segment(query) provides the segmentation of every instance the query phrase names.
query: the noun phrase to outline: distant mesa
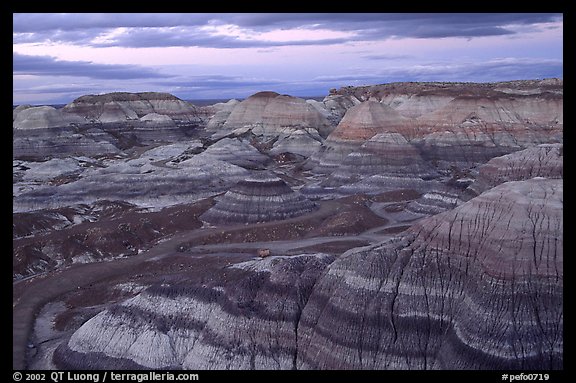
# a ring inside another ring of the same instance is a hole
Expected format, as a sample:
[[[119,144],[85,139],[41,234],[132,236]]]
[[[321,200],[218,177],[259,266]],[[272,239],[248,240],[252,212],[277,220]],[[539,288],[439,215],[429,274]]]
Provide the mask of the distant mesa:
[[[70,113],[82,116],[88,121],[110,122],[128,120],[136,120],[148,114],[154,113],[168,116],[174,120],[181,121],[193,121],[197,120],[197,111],[195,106],[172,95],[167,93],[148,92],[140,93],[117,92],[98,95],[88,95],[79,97],[62,109],[66,113]]]
[[[261,91],[256,93],[249,97],[256,98],[275,98],[279,96],[280,96],[280,94],[276,92],[272,91]]]
[[[326,142],[327,150],[312,157],[315,163],[324,164],[316,170],[327,172],[338,165],[345,155],[349,154],[354,141],[368,139],[376,133],[390,131],[392,126],[413,144],[417,145],[424,159],[444,169],[451,165],[474,166],[485,162],[494,157],[510,153],[537,144],[562,142],[563,120],[563,81],[559,79],[547,79],[490,83],[412,82],[341,88],[326,98],[323,103],[328,106],[328,100],[345,100],[349,103],[361,103],[357,106],[344,108],[346,112],[339,125]],[[408,125],[396,124],[392,121],[384,122],[383,117],[392,118],[394,114],[384,113],[378,104],[391,108],[398,115],[407,119]]]
[[[201,216],[202,220],[211,224],[222,225],[265,222],[290,218],[302,215],[317,209],[317,205],[299,193],[291,189],[284,181],[268,171],[261,171],[241,181],[219,198],[216,204]]]
[[[406,101],[420,98],[441,97],[448,99],[465,95],[472,98],[501,96],[503,94],[530,95],[540,95],[552,98],[563,93],[563,79],[549,78],[540,80],[524,80],[487,83],[453,82],[398,82],[354,87],[346,86],[329,93],[333,95],[356,98],[364,102],[370,98],[387,103],[394,99],[398,105],[401,100]]]
[[[130,102],[161,101],[183,101],[172,94],[159,92],[142,92],[138,93],[122,92],[112,92],[96,95],[84,95],[74,100],[73,103],[78,104],[93,104],[113,102]]]

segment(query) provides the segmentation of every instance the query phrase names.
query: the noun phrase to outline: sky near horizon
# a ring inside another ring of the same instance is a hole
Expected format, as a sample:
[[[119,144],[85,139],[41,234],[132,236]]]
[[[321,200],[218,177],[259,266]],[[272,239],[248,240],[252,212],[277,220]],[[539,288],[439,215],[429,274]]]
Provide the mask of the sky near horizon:
[[[82,95],[122,91],[133,92],[154,91],[171,93],[183,99],[216,99],[245,98],[258,91],[269,90],[301,97],[327,95],[330,88],[366,85],[403,81],[450,81],[485,82],[556,77],[563,78],[563,15],[546,13],[512,14],[508,13],[450,14],[355,13],[201,14],[131,14],[43,14],[23,13],[13,15],[13,104],[48,104],[67,103]]]

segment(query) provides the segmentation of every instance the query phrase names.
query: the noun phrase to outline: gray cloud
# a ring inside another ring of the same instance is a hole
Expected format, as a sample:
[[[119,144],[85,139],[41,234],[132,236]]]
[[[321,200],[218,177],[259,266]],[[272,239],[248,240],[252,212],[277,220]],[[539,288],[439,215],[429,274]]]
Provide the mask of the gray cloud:
[[[28,94],[32,93],[37,94],[57,94],[61,93],[74,94],[72,93],[85,94],[97,90],[97,88],[91,88],[87,86],[75,86],[72,85],[68,86],[50,86],[48,87],[44,86],[24,88],[13,88],[13,94]]]
[[[122,65],[100,64],[84,61],[72,61],[58,60],[49,56],[32,56],[13,53],[13,74],[18,75],[66,76],[75,76],[86,77],[96,79],[129,79],[152,78],[168,78],[172,76],[159,73],[151,69],[135,65]]]
[[[409,55],[405,55],[385,54],[368,54],[370,55],[365,55],[361,57],[370,60],[382,60],[386,61],[391,60],[399,60],[415,58],[413,56]]]
[[[342,43],[348,41],[344,39],[323,39],[311,41],[298,41],[276,42],[260,40],[246,40],[231,36],[215,35],[210,35],[198,30],[179,27],[177,28],[132,28],[129,33],[119,35],[109,42],[95,43],[88,44],[101,47],[114,46],[119,46],[135,48],[152,47],[193,47],[230,48],[250,48],[306,45],[325,45]]]
[[[538,23],[562,20],[562,14],[531,13],[527,14],[492,14],[488,13],[472,14],[434,14],[328,13],[299,13],[257,14],[242,13],[235,14],[13,14],[13,43],[53,41],[101,46],[147,47],[191,46],[227,48],[267,47],[297,45],[324,45],[341,43],[347,41],[370,41],[391,38],[432,38],[455,37],[470,38],[483,36],[512,35],[516,33],[510,26],[515,25],[529,26]],[[246,40],[228,36],[213,36],[200,28],[204,26],[230,24],[258,32],[264,32],[270,30],[303,27],[314,29],[328,29],[338,31],[354,31],[355,37],[348,39],[324,39],[309,41],[274,42],[254,39]],[[129,28],[129,33],[122,34],[108,42],[92,42],[93,39],[120,27]]]
[[[560,19],[563,15],[550,13],[382,13],[187,13],[124,13],[102,14],[94,13],[72,14],[43,14],[26,13],[13,15],[13,32],[33,32],[53,30],[70,30],[94,28],[141,27],[160,27],[201,26],[211,24],[231,24],[256,30],[304,26],[312,26],[318,28],[326,28],[335,25],[356,30],[359,24],[369,23],[371,27],[384,23],[406,24],[405,29],[412,29],[416,26],[420,28],[426,25],[455,25],[500,26],[514,24],[532,24]],[[416,20],[420,24],[413,24]]]
[[[180,76],[169,79],[154,79],[150,81],[123,83],[123,88],[118,88],[117,82],[112,80],[73,85],[69,84],[54,87],[47,85],[28,88],[18,87],[14,89],[15,100],[24,102],[26,93],[43,94],[59,94],[45,99],[52,103],[66,103],[83,94],[111,92],[120,90],[135,91],[163,91],[171,93],[183,99],[194,99],[211,98],[216,99],[243,98],[262,90],[269,90],[301,97],[328,95],[328,89],[346,86],[356,86],[408,81],[492,82],[516,79],[562,77],[563,73],[562,60],[522,58],[501,58],[486,61],[468,62],[426,62],[419,64],[390,66],[375,73],[343,73],[339,75],[318,76],[309,80],[293,80],[257,79],[231,75]]]
[[[43,44],[56,43],[97,47],[169,47],[256,48],[261,52],[275,52],[281,46],[342,44],[407,38],[434,39],[452,37],[471,39],[482,36],[523,37],[524,33],[562,27],[563,14],[413,14],[344,13],[212,14],[13,14],[13,41],[15,45],[21,43]],[[66,61],[47,56],[30,56],[13,53],[14,74],[28,74],[45,77],[41,82],[44,87],[38,87],[35,79],[14,79],[14,95],[62,93],[61,100],[71,99],[88,92],[105,92],[118,90],[139,91],[154,90],[170,92],[184,99],[243,97],[264,89],[300,96],[325,95],[330,88],[351,85],[364,85],[400,81],[492,81],[563,76],[562,58],[555,60],[517,58],[485,59],[486,53],[472,51],[474,44],[469,44],[461,56],[442,55],[442,48],[437,54],[418,57],[383,51],[361,50],[372,44],[344,44],[340,53],[364,59],[349,64],[355,68],[326,64],[324,69],[307,71],[304,64],[293,73],[285,64],[281,72],[273,71],[274,60],[267,62],[262,54],[262,68],[235,67],[234,62],[227,66],[199,66],[189,70],[195,75],[184,77],[182,68],[166,67],[160,73],[149,67],[134,65],[107,65],[84,61]],[[350,33],[352,37],[280,42],[268,41],[255,37],[251,39],[210,34],[208,26],[234,25],[254,33],[295,28],[323,29]],[[509,52],[498,48],[484,47],[492,57],[506,55],[539,56],[547,54],[539,43],[523,40],[525,48]],[[326,75],[309,79],[305,73],[321,73]],[[69,79],[60,77],[56,80],[51,76],[73,76]],[[125,28],[118,33],[110,34],[116,28]],[[226,75],[198,75],[220,72]],[[538,25],[556,20],[558,24]],[[172,70],[179,75],[168,75]],[[346,50],[349,45],[356,50]],[[479,56],[481,61],[472,61]],[[441,61],[431,62],[441,57]]]
[[[71,14],[53,13],[47,14],[22,13],[13,15],[13,31],[19,33],[40,32],[60,30],[63,31],[69,30],[70,31],[90,29],[105,29],[123,27],[163,27],[186,26],[194,26],[207,25],[205,24],[213,18],[208,14],[159,13],[93,13]]]
[[[257,86],[261,87],[264,86],[283,84],[283,81],[266,79],[249,79],[238,76],[214,75],[203,75],[201,76],[188,76],[184,78],[180,78],[164,81],[153,81],[151,84],[162,86],[174,87],[183,90],[188,89],[192,90],[201,89],[212,89],[216,90],[236,87]]]

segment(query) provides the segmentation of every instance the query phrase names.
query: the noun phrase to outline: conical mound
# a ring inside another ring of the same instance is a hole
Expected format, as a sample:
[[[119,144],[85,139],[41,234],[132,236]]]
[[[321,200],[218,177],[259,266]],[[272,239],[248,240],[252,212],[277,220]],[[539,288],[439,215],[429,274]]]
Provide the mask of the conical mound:
[[[349,109],[339,124],[330,137],[334,139],[338,139],[346,141],[365,141],[379,133],[397,132],[406,137],[413,136],[411,120],[400,115],[397,111],[390,107],[375,101],[366,101]]]
[[[255,223],[286,219],[301,215],[316,209],[318,206],[299,193],[292,190],[283,180],[268,172],[261,172],[240,182],[222,196],[213,207],[201,216],[202,220],[212,224],[222,225],[244,223]]]
[[[356,150],[368,140],[378,134],[391,133],[397,133],[406,138],[414,137],[415,133],[413,125],[413,120],[402,116],[395,110],[388,106],[375,101],[365,101],[349,109],[334,131],[328,137],[324,143],[325,150],[311,157],[311,162],[314,166],[314,172],[330,173],[341,165],[348,155]]]
[[[281,95],[275,92],[265,91],[252,95],[235,106],[222,126],[225,131],[230,131],[241,128],[250,127],[256,135],[275,136],[284,132],[288,128],[295,129],[316,130],[321,136],[326,137],[333,129],[332,125],[318,110],[301,98],[285,95]]]
[[[346,194],[363,193],[378,193],[384,190],[393,190],[406,188],[419,190],[426,187],[424,180],[436,178],[437,174],[429,164],[423,160],[417,149],[398,133],[380,133],[373,137],[362,145],[359,149],[349,154],[342,163],[328,178],[322,185],[333,187],[345,185],[340,191],[346,190]]]

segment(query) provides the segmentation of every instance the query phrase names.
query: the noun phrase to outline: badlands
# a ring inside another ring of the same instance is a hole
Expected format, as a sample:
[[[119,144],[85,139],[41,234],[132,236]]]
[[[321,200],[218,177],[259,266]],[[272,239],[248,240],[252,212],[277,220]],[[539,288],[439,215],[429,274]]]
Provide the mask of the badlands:
[[[13,110],[13,369],[298,369],[403,369],[542,370],[563,369],[563,80],[546,79],[487,83],[398,83],[333,89],[321,102],[265,91],[240,100],[200,107],[165,93],[114,93],[81,97],[62,107],[20,105]]]

